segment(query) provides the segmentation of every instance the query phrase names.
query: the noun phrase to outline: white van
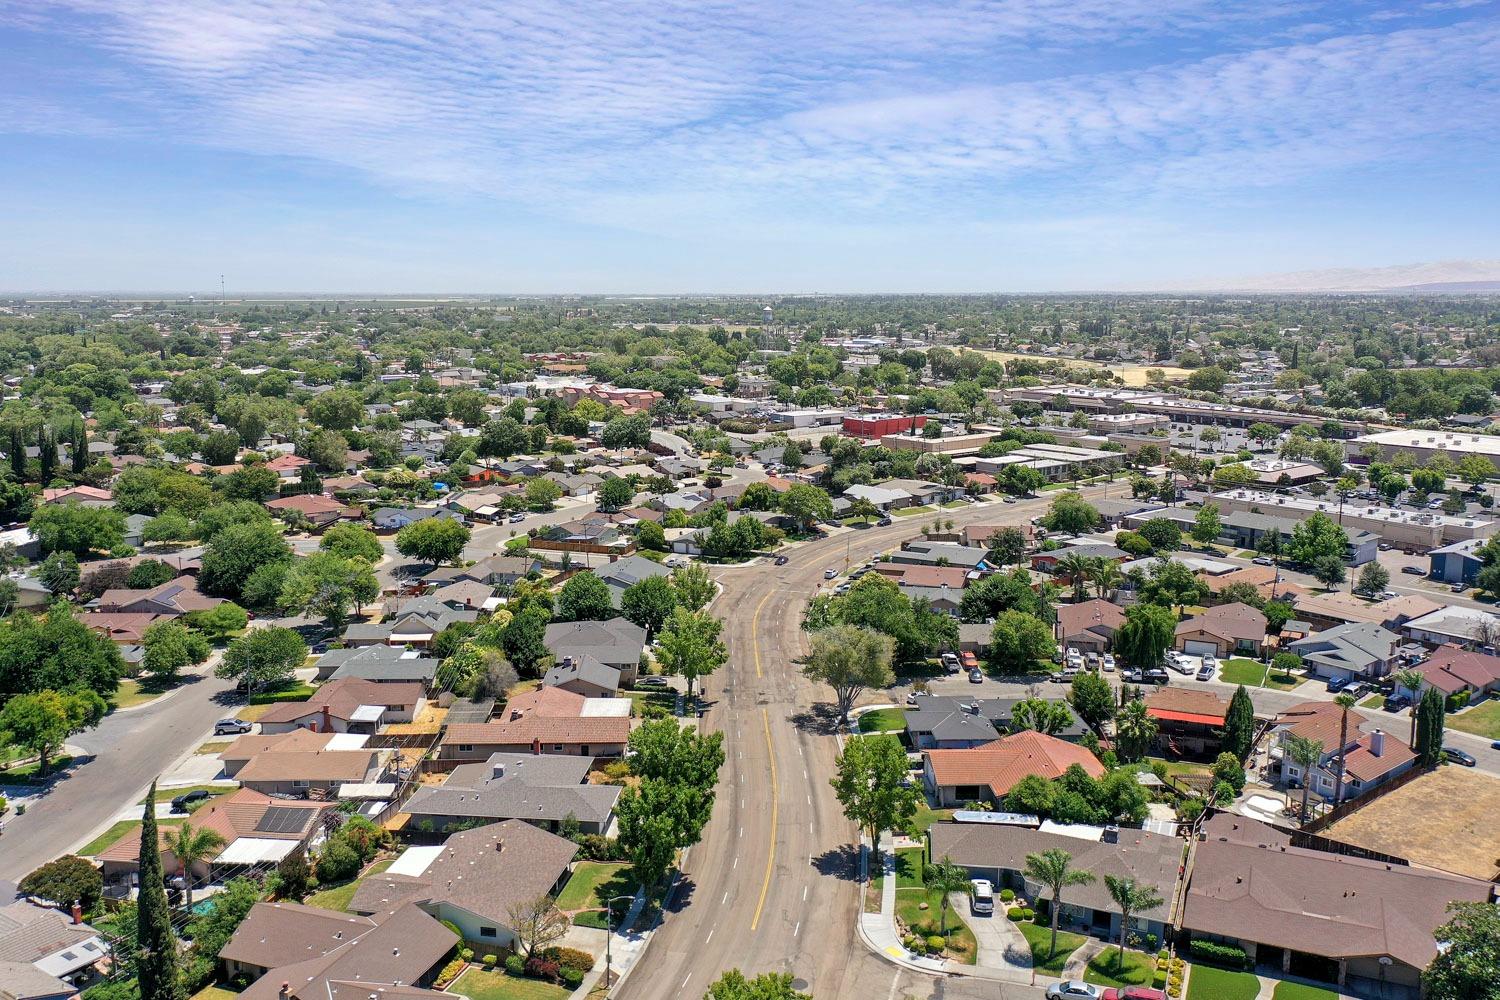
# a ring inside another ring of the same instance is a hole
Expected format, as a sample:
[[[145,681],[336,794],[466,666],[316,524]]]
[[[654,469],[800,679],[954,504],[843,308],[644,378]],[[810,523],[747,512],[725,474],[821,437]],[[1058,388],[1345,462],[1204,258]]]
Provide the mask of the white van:
[[[992,915],[994,908],[994,898],[992,884],[987,880],[974,878],[971,882],[971,912],[975,915]]]

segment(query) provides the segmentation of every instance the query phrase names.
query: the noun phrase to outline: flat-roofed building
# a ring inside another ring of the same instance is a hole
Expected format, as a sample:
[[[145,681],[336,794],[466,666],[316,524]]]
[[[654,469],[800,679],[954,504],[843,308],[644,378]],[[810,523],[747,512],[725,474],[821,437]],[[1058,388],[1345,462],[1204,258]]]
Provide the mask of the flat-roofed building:
[[[1478,454],[1500,464],[1500,436],[1474,434],[1441,430],[1398,429],[1363,435],[1348,443],[1347,451],[1351,458],[1360,456],[1367,445],[1374,445],[1380,448],[1382,458],[1389,459],[1403,452],[1410,454],[1421,465],[1436,454],[1446,455],[1455,462],[1470,454]]]
[[[1222,514],[1245,511],[1300,520],[1322,513],[1339,523],[1349,532],[1361,530],[1376,534],[1386,541],[1404,548],[1425,551],[1468,538],[1488,538],[1495,534],[1498,522],[1475,517],[1453,516],[1433,511],[1409,511],[1362,502],[1341,504],[1336,500],[1320,500],[1312,497],[1288,496],[1250,488],[1241,488],[1215,494],[1211,500],[1219,505]]]

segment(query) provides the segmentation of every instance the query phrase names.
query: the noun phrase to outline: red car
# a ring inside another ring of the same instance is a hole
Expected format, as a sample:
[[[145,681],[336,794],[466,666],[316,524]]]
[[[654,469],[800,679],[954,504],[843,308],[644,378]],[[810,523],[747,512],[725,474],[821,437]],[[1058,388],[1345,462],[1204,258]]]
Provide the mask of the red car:
[[[960,654],[960,660],[962,668],[966,670],[978,667],[978,663],[977,658],[973,652],[969,651],[965,651]]]
[[[1163,991],[1137,986],[1131,986],[1123,988],[1109,988],[1104,991],[1101,1000],[1166,1000],[1166,995]]]

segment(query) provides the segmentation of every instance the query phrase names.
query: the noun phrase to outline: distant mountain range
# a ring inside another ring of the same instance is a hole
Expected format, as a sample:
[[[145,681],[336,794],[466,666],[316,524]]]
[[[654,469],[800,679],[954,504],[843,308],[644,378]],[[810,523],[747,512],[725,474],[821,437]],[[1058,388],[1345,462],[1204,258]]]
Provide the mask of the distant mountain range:
[[[1471,294],[1500,292],[1500,259],[1487,260],[1456,260],[1398,265],[1373,268],[1340,268],[1271,274],[1199,285],[1198,289],[1230,292],[1343,293],[1371,292],[1421,294]]]

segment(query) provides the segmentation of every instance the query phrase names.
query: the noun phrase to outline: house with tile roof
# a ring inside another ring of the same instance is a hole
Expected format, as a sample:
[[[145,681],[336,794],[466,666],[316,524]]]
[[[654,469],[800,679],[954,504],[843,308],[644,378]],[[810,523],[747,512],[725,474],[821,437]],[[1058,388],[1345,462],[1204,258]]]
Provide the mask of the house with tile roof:
[[[1310,701],[1293,706],[1277,715],[1271,730],[1273,745],[1281,750],[1281,774],[1283,781],[1295,787],[1308,786],[1313,793],[1332,803],[1338,786],[1338,771],[1342,761],[1343,783],[1340,801],[1356,798],[1416,767],[1417,756],[1405,741],[1388,735],[1360,711],[1349,709],[1346,725],[1342,709],[1332,702]],[[1286,742],[1293,736],[1307,739],[1324,747],[1322,756],[1309,775],[1285,753]]]
[[[350,508],[331,497],[319,494],[301,494],[293,496],[277,498],[266,502],[264,506],[275,515],[297,514],[305,518],[316,528],[325,528],[341,520],[352,516],[353,512]]]
[[[1443,645],[1433,652],[1429,658],[1414,667],[1424,676],[1419,691],[1410,693],[1416,699],[1429,688],[1435,688],[1447,699],[1464,692],[1469,703],[1476,702],[1500,691],[1500,657],[1478,651],[1466,650],[1454,645]]]
[[[970,801],[999,802],[1023,778],[1034,775],[1050,781],[1059,778],[1070,766],[1077,765],[1095,779],[1106,773],[1103,764],[1086,748],[1031,730],[1025,730],[969,749],[936,749],[923,752],[923,783],[941,807],[954,807]]]

